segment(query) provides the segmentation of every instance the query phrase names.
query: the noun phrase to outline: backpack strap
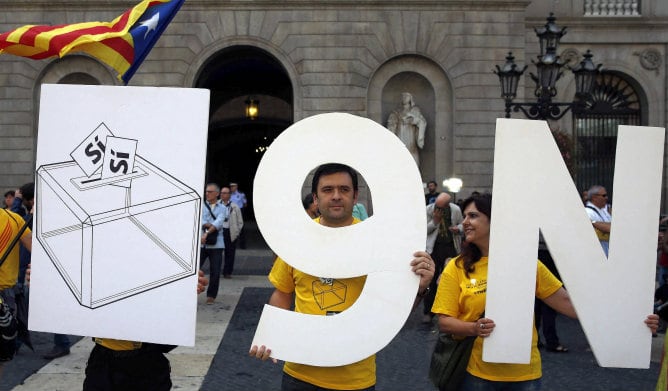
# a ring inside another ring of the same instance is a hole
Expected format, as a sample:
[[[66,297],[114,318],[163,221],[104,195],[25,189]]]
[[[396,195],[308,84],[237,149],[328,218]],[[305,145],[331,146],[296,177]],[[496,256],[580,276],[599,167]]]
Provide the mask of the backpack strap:
[[[28,227],[32,219],[32,215],[29,215],[25,222],[23,226],[19,228],[18,222],[7,210],[3,209],[8,216],[14,221],[19,229],[18,233],[16,235],[12,240],[9,245],[0,259],[0,267],[2,266],[16,244],[20,239],[23,234]]]
[[[592,210],[602,219],[604,219],[604,218],[597,209],[591,206],[587,206],[585,207]]]

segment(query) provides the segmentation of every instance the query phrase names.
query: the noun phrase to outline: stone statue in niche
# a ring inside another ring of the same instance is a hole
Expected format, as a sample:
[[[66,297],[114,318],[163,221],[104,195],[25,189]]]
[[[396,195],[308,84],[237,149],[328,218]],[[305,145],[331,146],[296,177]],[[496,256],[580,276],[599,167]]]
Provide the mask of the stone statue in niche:
[[[419,150],[424,147],[425,132],[427,123],[419,108],[414,102],[412,94],[404,91],[401,95],[401,107],[392,111],[387,120],[387,128],[400,138],[413,157],[419,168]]]

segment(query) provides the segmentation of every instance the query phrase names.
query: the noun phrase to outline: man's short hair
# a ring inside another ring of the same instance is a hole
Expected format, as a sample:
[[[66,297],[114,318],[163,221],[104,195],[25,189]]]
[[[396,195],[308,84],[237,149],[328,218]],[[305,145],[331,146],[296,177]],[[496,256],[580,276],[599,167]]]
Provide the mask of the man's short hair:
[[[324,175],[329,175],[342,172],[348,174],[352,178],[353,189],[356,193],[358,190],[358,179],[356,171],[354,169],[347,165],[339,163],[327,163],[319,166],[316,170],[313,177],[312,186],[312,193],[315,194],[317,193],[317,188],[319,181],[320,177]]]
[[[20,191],[22,196],[22,200],[25,201],[32,201],[34,198],[34,182],[29,182],[31,183],[27,183],[20,187]]]
[[[15,196],[15,192],[14,190],[10,190],[6,192],[5,191],[4,196],[5,198],[9,196]]]
[[[206,184],[205,189],[211,186],[215,188],[217,192],[220,192],[221,188],[220,187],[217,183],[213,182],[211,182]]]
[[[438,185],[436,181],[432,180],[431,180],[428,182],[428,186],[430,184],[434,184],[437,188],[438,186]]]
[[[598,194],[599,191],[603,189],[603,186],[599,185],[595,185],[591,187],[590,188],[587,192],[587,200],[591,201],[593,196]]]

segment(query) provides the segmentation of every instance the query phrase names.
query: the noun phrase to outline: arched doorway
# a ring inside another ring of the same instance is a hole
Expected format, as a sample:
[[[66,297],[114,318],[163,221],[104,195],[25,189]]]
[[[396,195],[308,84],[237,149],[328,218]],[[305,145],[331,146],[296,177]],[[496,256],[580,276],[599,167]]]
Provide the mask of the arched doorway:
[[[293,88],[287,72],[275,58],[265,51],[251,46],[232,46],[215,53],[203,66],[196,80],[195,87],[211,90],[206,175],[207,182],[215,182],[221,184],[238,183],[240,191],[245,191],[249,204],[244,213],[246,220],[254,219],[252,204],[253,182],[257,167],[265,150],[278,135],[293,122]],[[256,119],[247,118],[245,111],[247,103],[251,99],[259,103],[259,113]]]

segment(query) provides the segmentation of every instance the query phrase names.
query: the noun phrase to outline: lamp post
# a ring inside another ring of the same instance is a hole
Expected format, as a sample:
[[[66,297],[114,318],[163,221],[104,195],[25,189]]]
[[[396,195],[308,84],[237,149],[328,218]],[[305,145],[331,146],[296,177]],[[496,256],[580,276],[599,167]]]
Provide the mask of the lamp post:
[[[446,179],[442,182],[443,187],[448,189],[452,194],[453,192],[453,202],[456,202],[456,195],[461,189],[463,185],[463,181],[459,178],[454,177],[447,179]]]
[[[537,61],[532,61],[536,68],[536,74],[529,73],[536,86],[534,93],[537,99],[535,102],[514,102],[520,78],[526,69],[526,65],[520,70],[518,66],[514,61],[514,56],[509,52],[505,63],[500,68],[497,64],[495,73],[499,78],[502,92],[501,96],[505,102],[505,117],[510,118],[511,109],[516,112],[521,111],[528,119],[556,120],[560,119],[570,110],[577,112],[585,109],[585,101],[592,91],[601,64],[595,65],[592,60],[593,56],[589,50],[584,54],[581,62],[573,68],[568,67],[574,73],[576,86],[576,94],[573,102],[552,102],[553,97],[557,95],[556,83],[563,74],[562,69],[564,65],[557,53],[560,40],[566,33],[566,27],[560,28],[555,23],[556,19],[551,12],[544,27],[534,29],[540,43],[540,53]]]

